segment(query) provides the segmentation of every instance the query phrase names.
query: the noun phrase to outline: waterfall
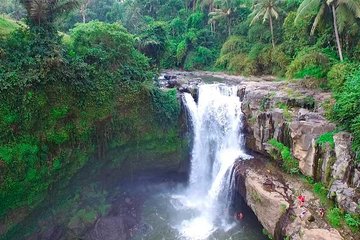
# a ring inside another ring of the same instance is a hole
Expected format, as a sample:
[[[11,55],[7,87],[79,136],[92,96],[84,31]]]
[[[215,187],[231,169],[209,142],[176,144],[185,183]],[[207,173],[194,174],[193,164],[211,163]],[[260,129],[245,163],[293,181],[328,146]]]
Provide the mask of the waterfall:
[[[199,85],[199,96],[197,105],[190,94],[185,93],[183,98],[190,115],[194,133],[194,138],[191,159],[191,168],[189,184],[187,196],[193,207],[199,209],[200,215],[191,221],[187,221],[183,227],[183,233],[191,239],[206,239],[206,235],[216,230],[217,223],[219,220],[223,221],[225,217],[224,211],[227,211],[231,200],[231,171],[234,164],[237,159],[248,159],[252,157],[245,153],[244,146],[244,138],[242,132],[242,117],[241,104],[240,100],[237,96],[237,87],[220,84],[205,85]]]

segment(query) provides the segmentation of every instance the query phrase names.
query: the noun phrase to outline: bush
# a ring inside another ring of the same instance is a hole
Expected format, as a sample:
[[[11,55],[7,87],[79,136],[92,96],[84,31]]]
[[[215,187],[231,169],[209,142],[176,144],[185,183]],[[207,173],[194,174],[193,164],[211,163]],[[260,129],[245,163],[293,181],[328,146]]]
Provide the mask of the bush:
[[[347,213],[344,218],[346,225],[348,225],[352,231],[359,231],[360,227],[360,216],[358,215],[354,215]]]
[[[295,174],[299,173],[299,164],[297,160],[293,157],[289,148],[276,140],[277,139],[270,139],[268,143],[272,146],[273,146],[276,152],[276,155],[280,155],[282,162],[282,166],[286,172],[290,173],[291,174]]]
[[[353,73],[359,66],[354,64],[348,63],[339,63],[333,65],[330,70],[327,74],[327,78],[329,86],[332,90],[332,91],[336,92],[341,91],[341,89],[347,77]]]
[[[334,95],[336,100],[334,107],[332,116],[334,121],[335,121],[342,125],[344,129],[352,132],[354,137],[353,144],[353,149],[355,153],[358,160],[360,160],[360,100],[360,70],[357,70],[350,74],[347,78],[342,90],[338,92]]]
[[[184,68],[185,70],[204,69],[209,66],[212,66],[215,58],[215,55],[213,51],[207,48],[203,47],[198,47],[195,52],[190,52],[187,56],[185,61]]]
[[[316,50],[312,50],[306,49],[297,55],[288,68],[286,73],[286,77],[290,79],[295,78],[311,78],[318,79],[325,78],[327,73],[330,69],[331,63],[331,59],[327,55],[320,51]]]
[[[321,135],[316,139],[316,143],[323,147],[324,147],[326,143],[329,143],[332,148],[334,148],[335,145],[333,137],[334,137],[334,132],[327,132]]]
[[[341,226],[341,222],[342,214],[340,209],[338,208],[333,208],[328,211],[327,212],[326,217],[329,222],[331,226],[337,228]]]
[[[225,55],[230,53],[231,54],[235,55],[239,53],[243,53],[248,51],[249,45],[249,44],[246,40],[246,39],[240,36],[231,36],[223,45],[221,49],[220,56]]]

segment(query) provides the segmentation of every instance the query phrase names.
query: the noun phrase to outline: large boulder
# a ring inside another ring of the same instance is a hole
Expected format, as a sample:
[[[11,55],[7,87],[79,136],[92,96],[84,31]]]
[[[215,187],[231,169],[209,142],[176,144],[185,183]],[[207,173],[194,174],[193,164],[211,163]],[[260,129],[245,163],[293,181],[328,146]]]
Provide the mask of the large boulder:
[[[284,186],[277,182],[270,181],[270,184],[266,184],[269,180],[264,176],[253,171],[248,171],[246,175],[245,185],[246,189],[246,202],[254,212],[265,229],[273,236],[275,231],[276,226],[285,210],[289,207],[289,203],[287,201],[284,196],[286,195]]]
[[[293,147],[292,151],[295,158],[299,159],[299,167],[302,173],[307,176],[314,177],[317,165],[316,150],[316,138],[324,133],[332,131],[335,129],[335,125],[327,121],[316,116],[316,117],[309,118],[305,121],[294,121],[289,125],[291,140],[292,138]]]
[[[302,240],[343,240],[343,239],[339,233],[339,232],[334,229],[326,230],[328,229],[306,229],[303,231],[303,235],[301,237]]]
[[[350,171],[352,166],[353,158],[351,148],[352,141],[352,137],[350,133],[344,132],[340,132],[334,135],[336,159],[336,160],[332,168],[333,169],[332,174],[332,178],[340,180],[347,181],[350,175]]]
[[[344,209],[348,212],[352,213],[356,213],[360,214],[360,209],[357,207],[360,203],[360,195],[358,190],[357,192],[357,189],[349,187],[347,183],[345,183],[340,180],[335,180],[332,184],[329,190],[329,197],[334,199],[342,209]]]

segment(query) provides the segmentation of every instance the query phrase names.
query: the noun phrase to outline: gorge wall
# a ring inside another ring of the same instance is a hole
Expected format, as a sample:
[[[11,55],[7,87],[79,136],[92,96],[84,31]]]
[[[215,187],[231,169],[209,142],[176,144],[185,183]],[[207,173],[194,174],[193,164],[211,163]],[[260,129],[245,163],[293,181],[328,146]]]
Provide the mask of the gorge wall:
[[[292,155],[299,164],[301,174],[323,183],[325,187],[329,189],[328,198],[335,200],[339,207],[349,213],[359,214],[360,193],[359,166],[351,150],[351,135],[346,132],[335,132],[336,126],[325,118],[324,102],[330,101],[330,94],[302,88],[300,85],[269,81],[245,81],[239,84],[238,95],[243,102],[242,109],[245,116],[247,135],[246,133],[247,147],[255,152],[266,156],[274,160],[276,165],[280,166],[284,164],[280,159],[285,157],[283,150],[276,149],[269,141],[276,141],[289,149]],[[287,237],[294,239],[342,239],[338,231],[327,225],[319,215],[317,209],[321,204],[314,202],[316,198],[312,192],[301,188],[300,184],[275,169],[271,172],[264,169],[260,171],[253,170],[241,171],[243,176],[243,188],[247,190],[243,195],[267,231],[278,240]],[[301,194],[305,195],[308,203],[304,218],[312,221],[304,221],[301,217],[301,210],[295,205],[296,197]],[[346,239],[354,239],[353,236],[346,236]]]

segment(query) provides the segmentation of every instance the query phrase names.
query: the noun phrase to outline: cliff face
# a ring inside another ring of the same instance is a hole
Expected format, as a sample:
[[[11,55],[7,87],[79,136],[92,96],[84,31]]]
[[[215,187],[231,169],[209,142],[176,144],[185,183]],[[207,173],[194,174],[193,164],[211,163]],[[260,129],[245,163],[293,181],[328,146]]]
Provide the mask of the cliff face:
[[[276,239],[284,239],[288,237],[292,239],[306,240],[311,239],[336,240],[344,239],[337,230],[332,228],[326,223],[317,210],[318,201],[312,192],[304,189],[301,183],[282,175],[279,169],[267,166],[259,159],[256,158],[252,160],[240,162],[236,165],[237,179],[237,188],[241,195],[245,198],[247,203],[256,215],[266,231]],[[300,208],[296,201],[297,195],[300,191],[305,196],[306,202],[304,207]],[[350,236],[345,239],[355,239]]]
[[[333,198],[341,208],[351,213],[359,213],[359,168],[356,164],[351,149],[351,134],[344,132],[339,132],[331,136],[336,126],[325,119],[322,104],[330,99],[329,93],[315,92],[295,85],[278,82],[258,81],[244,81],[239,84],[238,97],[243,101],[242,110],[245,116],[246,143],[248,148],[254,152],[273,159],[278,167],[273,169],[260,164],[253,166],[246,166],[250,163],[244,163],[244,166],[238,165],[238,189],[254,212],[266,230],[276,239],[282,239],[286,237],[293,239],[343,239],[339,232],[328,225],[318,211],[321,205],[318,199],[312,191],[308,191],[299,180],[295,180],[284,175],[279,169],[282,162],[273,154],[274,148],[269,142],[272,138],[289,148],[293,157],[299,162],[299,169],[302,174],[322,182],[329,190],[328,198]],[[306,197],[306,204],[304,208],[300,208],[296,203],[296,197],[301,194]],[[344,237],[347,239],[356,239],[351,234]],[[320,141],[324,136],[328,136],[325,141]]]
[[[345,132],[337,132],[333,137],[331,132],[335,130],[336,126],[325,119],[322,104],[330,98],[328,93],[316,92],[294,85],[277,82],[243,82],[240,86],[239,96],[243,101],[242,109],[245,115],[246,129],[246,140],[248,148],[256,152],[270,156],[273,147],[267,141],[274,139],[290,148],[292,154],[299,163],[299,168],[302,174],[322,183],[330,189],[329,197],[334,198],[341,208],[351,213],[360,213],[360,209],[358,208],[360,191],[359,168],[351,151],[351,144],[352,138],[350,134]],[[321,136],[329,136],[326,141],[320,141]]]

